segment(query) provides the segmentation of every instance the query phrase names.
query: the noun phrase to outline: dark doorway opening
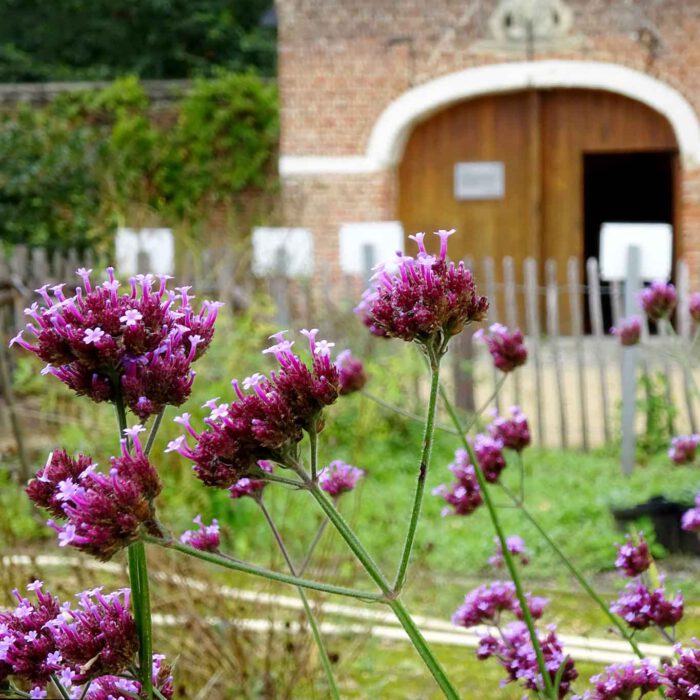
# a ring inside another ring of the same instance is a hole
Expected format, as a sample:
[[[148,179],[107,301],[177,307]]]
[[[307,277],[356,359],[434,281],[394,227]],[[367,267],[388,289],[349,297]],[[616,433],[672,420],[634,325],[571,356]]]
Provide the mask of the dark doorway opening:
[[[673,179],[675,152],[671,151],[653,152],[584,154],[584,258],[599,257],[599,238],[601,225],[606,222],[624,222],[673,223],[674,185]],[[612,317],[609,284],[601,282],[604,322],[606,330],[612,325]],[[586,307],[586,325],[590,331],[590,321]]]

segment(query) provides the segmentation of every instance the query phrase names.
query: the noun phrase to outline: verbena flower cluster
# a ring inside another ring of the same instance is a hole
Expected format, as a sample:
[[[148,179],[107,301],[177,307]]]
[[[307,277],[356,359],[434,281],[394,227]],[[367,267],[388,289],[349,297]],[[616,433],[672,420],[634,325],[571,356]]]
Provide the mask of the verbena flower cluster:
[[[138,650],[138,644],[135,623],[129,611],[129,591],[125,589],[104,595],[100,588],[78,594],[78,604],[74,607],[43,591],[43,582],[35,581],[26,588],[36,596],[36,603],[14,590],[18,605],[12,610],[0,612],[0,682],[9,679],[27,682],[31,687],[30,698],[47,697],[46,688],[52,676],[56,677],[72,698],[88,698],[92,700],[112,700],[123,696],[123,692],[140,693],[140,684],[126,675],[132,667]],[[173,693],[170,669],[163,661],[164,657],[154,656],[153,674],[156,686],[164,697],[169,700]]]
[[[691,294],[689,299],[688,306],[689,313],[694,322],[699,323],[700,321],[700,292],[696,292]]]
[[[343,396],[351,394],[362,390],[366,384],[368,380],[362,361],[354,356],[350,350],[346,349],[338,354],[335,364],[338,370],[339,380],[339,394]]]
[[[641,336],[641,320],[639,316],[632,316],[620,320],[618,326],[611,328],[611,333],[619,338],[620,342],[623,346],[633,346],[639,343]]]
[[[516,595],[515,585],[509,581],[495,581],[488,585],[483,585],[473,590],[466,595],[463,605],[452,615],[452,622],[457,626],[468,628],[475,627],[487,623],[499,624],[503,612],[509,612],[522,619],[522,610]],[[526,597],[529,609],[533,619],[540,619],[548,602],[547,598],[533,596],[527,592]]]
[[[487,346],[496,368],[502,372],[508,373],[525,364],[527,360],[527,350],[524,343],[524,337],[519,328],[511,332],[507,327],[497,323],[490,326],[488,335],[482,328],[474,334],[474,338],[482,340]]]
[[[700,442],[700,435],[695,434],[691,435],[680,435],[673,438],[670,447],[668,451],[668,455],[672,462],[677,465],[683,465],[692,463],[695,459],[697,449]]]
[[[134,446],[129,450],[126,437],[121,441],[122,455],[111,458],[111,467],[108,474],[100,473],[90,457],[81,454],[74,458],[69,457],[65,451],[58,451],[51,454],[46,464],[29,483],[26,490],[31,500],[37,505],[46,509],[61,523],[51,519],[46,523],[58,532],[59,546],[70,545],[104,560],[111,558],[115,552],[138,539],[142,527],[154,534],[160,534],[155,521],[154,500],[161,490],[162,484],[157,471],[144,453],[138,434],[143,428],[138,425],[126,431]]]
[[[449,464],[448,468],[455,477],[455,481],[450,485],[443,484],[433,489],[433,494],[444,499],[448,505],[442,511],[443,517],[451,514],[463,516],[471,514],[484,502],[474,467],[471,463],[467,452],[463,449],[458,449],[455,454],[455,461]]]
[[[682,594],[677,593],[673,600],[667,600],[663,586],[651,590],[641,582],[635,582],[627,585],[618,600],[611,605],[611,611],[618,615],[633,629],[640,630],[655,626],[662,628],[673,627],[680,621],[683,615],[684,607]]]
[[[507,673],[506,679],[501,682],[502,686],[519,681],[527,690],[540,691],[545,687],[538,667],[536,656],[528,630],[523,622],[512,622],[504,628],[500,637],[488,634],[481,637],[476,655],[479,660],[486,660],[494,656]],[[572,659],[564,653],[562,645],[555,632],[554,625],[548,627],[546,635],[538,631],[538,638],[547,669],[553,686],[558,674],[560,679],[558,698],[563,698],[570,692],[572,682],[579,676]]]
[[[639,296],[641,307],[650,319],[657,320],[668,318],[673,311],[677,303],[677,293],[673,284],[660,281],[653,281],[650,286],[641,291]]]
[[[331,496],[335,498],[354,489],[358,482],[365,474],[363,470],[339,460],[334,460],[319,473],[318,478],[319,487]]]
[[[639,691],[639,697],[659,689],[662,683],[662,678],[659,672],[648,659],[643,659],[641,663],[633,662],[612,665],[608,667],[601,673],[591,677],[590,682],[594,687],[579,696],[580,700],[611,700],[632,698],[635,691]]]
[[[505,448],[520,452],[526,447],[531,444],[531,435],[529,425],[527,419],[518,406],[512,406],[510,409],[511,418],[499,416],[496,410],[493,411],[494,419],[488,427],[488,431],[493,437],[501,442]]]
[[[523,566],[529,564],[529,558],[524,540],[519,535],[513,535],[506,538],[506,545],[508,552],[516,557]],[[496,548],[494,554],[489,558],[488,563],[497,568],[501,568],[504,563],[504,557],[500,539],[496,536],[494,540]]]
[[[652,563],[651,554],[647,543],[641,533],[637,542],[633,542],[632,538],[628,535],[624,544],[617,546],[618,553],[615,562],[615,566],[626,576],[631,578],[639,575],[648,570]]]
[[[91,270],[81,268],[77,273],[84,285],[76,287],[74,296],[66,296],[62,284],[37,290],[45,305],[34,304],[25,311],[32,321],[25,327],[34,337],[34,344],[26,340],[21,332],[11,341],[34,353],[48,364],[43,372],[54,375],[79,395],[85,395],[97,402],[123,400],[134,413],[143,419],[159,412],[167,405],[180,405],[189,397],[194,376],[191,366],[207,349],[212,339],[219,303],[205,301],[200,312],[193,310],[188,286],[172,291],[167,289],[168,276],[160,275],[157,282],[151,274],[130,278],[130,291],[119,295],[120,282],[115,279],[113,268],[107,268],[108,281],[93,286],[90,279]]]
[[[695,497],[695,507],[690,509],[684,513],[681,523],[684,530],[694,532],[700,530],[700,492]]]
[[[685,700],[700,696],[700,650],[697,645],[697,640],[693,640],[696,644],[694,648],[683,649],[679,644],[674,648],[677,656],[677,661],[675,665],[666,664],[664,668],[663,679],[665,693],[668,700]]]
[[[199,434],[191,424],[189,413],[177,419],[188,431],[168,445],[168,451],[176,451],[193,462],[195,474],[205,485],[229,488],[244,477],[261,478],[265,475],[257,463],[261,460],[271,460],[284,464],[306,431],[322,429],[321,410],[336,401],[339,394],[339,370],[331,361],[332,343],[316,339],[317,329],[300,331],[309,339],[311,362],[309,367],[292,350],[294,343],[284,337],[285,331],[273,335],[276,344],[262,352],[272,354],[280,365],[269,377],[257,373],[245,379],[242,388],[235,379],[232,383],[236,398],[229,404],[218,404],[216,398],[208,402],[210,416],[205,419],[206,427]],[[188,437],[195,439],[192,447],[188,442]]]
[[[201,515],[197,515],[192,521],[198,526],[198,529],[185,531],[180,537],[180,542],[202,551],[218,551],[220,544],[220,528],[216,519],[212,520],[210,526],[203,523]]]
[[[456,264],[447,261],[447,240],[455,231],[440,231],[435,233],[440,239],[439,255],[432,255],[427,252],[424,242],[425,234],[419,233],[410,237],[418,245],[418,253],[415,258],[398,253],[394,266],[381,266],[375,276],[373,286],[366,290],[356,310],[371,332],[375,335],[430,344],[439,333],[443,342],[462,331],[468,323],[481,321],[485,318],[488,307],[487,299],[477,294],[471,271],[466,269],[463,262]]]

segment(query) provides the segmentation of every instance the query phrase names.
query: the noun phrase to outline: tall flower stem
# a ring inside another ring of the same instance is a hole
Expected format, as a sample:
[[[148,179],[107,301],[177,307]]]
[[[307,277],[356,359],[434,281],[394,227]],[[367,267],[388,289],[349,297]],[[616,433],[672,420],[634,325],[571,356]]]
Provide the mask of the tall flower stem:
[[[377,565],[339,512],[328,499],[326,495],[309,477],[299,465],[295,465],[295,469],[301,478],[305,481],[307,488],[318,503],[330,521],[348,545],[367,572],[379,587],[383,594],[381,600],[389,605],[404,629],[413,645],[430,671],[446,698],[450,700],[458,700],[458,695],[442,667],[433,654],[425,639],[396,593]]]
[[[385,602],[384,597],[376,593],[359,591],[355,589],[328,584],[281,573],[251,564],[234,560],[215,553],[195,549],[171,539],[164,539],[144,534],[143,541],[177,551],[181,553],[219,566],[223,568],[264,578],[269,580],[327,593],[353,598],[370,602]]]
[[[329,523],[329,520],[325,515],[306,553],[302,563],[299,568],[298,575],[303,575],[309,564],[319,542]],[[334,505],[337,509],[337,497],[333,502]]]
[[[317,480],[317,472],[318,450],[318,436],[315,424],[308,431],[310,446],[310,462],[311,478],[315,483]]]
[[[503,488],[512,500],[516,508],[520,510],[524,516],[535,528],[587,594],[599,607],[611,623],[628,643],[634,652],[641,660],[644,655],[628,630],[620,619],[610,611],[608,604],[594,589],[578,569],[549,535],[545,529],[511,490],[504,486]]]
[[[62,684],[59,680],[55,674],[51,674],[51,680],[54,686],[63,700],[70,700],[70,695]]]
[[[545,695],[550,698],[555,699],[554,688],[550,674],[547,668],[541,646],[530,610],[515,563],[507,545],[507,541],[489,491],[489,486],[481,470],[478,465],[478,461],[471,445],[462,431],[459,419],[451,402],[444,391],[441,391],[443,401],[456,429],[460,432],[460,439],[469,456],[471,462],[474,466],[474,472],[477,478],[482,496],[500,544],[505,563],[516,590],[516,594],[537,660],[537,664],[543,681]]]
[[[440,359],[432,349],[430,355],[431,386],[426,418],[416,486],[414,500],[405,541],[394,583],[393,589],[395,593],[399,594],[405,583],[423,500],[433,441],[435,418],[439,385],[439,379]]]
[[[142,691],[147,700],[152,700],[153,696],[152,677],[152,628],[147,560],[143,541],[137,541],[127,547],[127,555],[131,592],[132,605],[139,643],[139,668]],[[121,392],[118,391],[115,401],[119,430],[120,440],[127,425],[125,408]]]
[[[302,602],[307,620],[319,652],[320,659],[326,676],[331,697],[335,700],[340,700],[340,695],[334,677],[330,661],[315,617],[303,588],[297,587],[298,593]],[[271,530],[282,555],[286,562],[291,574],[296,577],[297,571],[279,532],[261,496],[257,501],[266,520]]]

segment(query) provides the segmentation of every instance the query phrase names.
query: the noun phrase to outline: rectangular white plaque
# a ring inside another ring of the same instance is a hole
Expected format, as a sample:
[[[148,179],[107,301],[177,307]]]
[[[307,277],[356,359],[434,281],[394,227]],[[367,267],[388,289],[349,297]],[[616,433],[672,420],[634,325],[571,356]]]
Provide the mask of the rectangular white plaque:
[[[505,194],[505,167],[503,162],[497,161],[483,161],[479,162],[459,162],[454,165],[454,195],[457,200],[485,200],[502,199]]]
[[[626,279],[627,249],[631,246],[637,246],[641,253],[641,261],[640,278],[646,281],[670,279],[672,270],[672,250],[673,230],[671,224],[663,223],[627,223],[607,222],[602,225],[600,233],[600,278],[609,281],[620,281]]]

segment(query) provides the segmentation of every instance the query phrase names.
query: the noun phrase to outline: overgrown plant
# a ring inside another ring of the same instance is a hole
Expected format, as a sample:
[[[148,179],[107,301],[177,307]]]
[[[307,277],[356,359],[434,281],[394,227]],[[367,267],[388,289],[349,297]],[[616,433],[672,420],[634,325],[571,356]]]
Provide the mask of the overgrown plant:
[[[460,516],[486,506],[498,544],[493,562],[506,568],[511,579],[471,592],[453,620],[462,626],[491,622],[500,633],[482,639],[480,658],[497,657],[508,675],[538,697],[553,700],[570,694],[577,671],[552,629],[542,633],[535,624],[544,612],[544,601],[525,593],[520,568],[527,562],[522,541],[504,532],[492,490],[499,487],[538,531],[637,654],[643,656],[634,639],[635,615],[643,614],[664,632],[681,617],[682,601],[667,601],[659,587],[650,592],[643,581],[611,610],[525,506],[525,481],[515,493],[499,481],[510,449],[523,475],[522,452],[530,441],[527,419],[516,409],[509,418],[496,418],[486,433],[472,438],[440,384],[440,366],[451,339],[471,323],[485,319],[489,301],[478,294],[470,271],[447,260],[448,231],[439,231],[439,252],[428,253],[422,233],[412,237],[419,248],[416,258],[400,255],[393,266],[380,269],[357,310],[372,334],[413,343],[424,357],[430,379],[423,440],[416,467],[416,487],[401,555],[391,578],[379,566],[337,508],[337,498],[354,487],[363,471],[337,460],[322,468],[318,461],[318,444],[328,417],[326,411],[340,396],[361,389],[366,379],[361,363],[344,352],[332,361],[333,343],[318,338],[318,329],[302,330],[309,351],[299,354],[284,330],[272,336],[273,344],[262,352],[277,361],[276,370],[232,381],[232,401],[208,400],[209,416],[196,426],[187,412],[174,419],[185,431],[166,447],[192,462],[195,476],[208,487],[227,490],[232,498],[254,498],[285,560],[288,573],[265,568],[222,552],[217,523],[194,518],[198,527],[177,538],[162,524],[155,502],[163,483],[150,452],[167,406],[184,404],[194,381],[192,366],[211,343],[219,304],[206,301],[197,312],[188,288],[167,289],[167,277],[138,276],[123,294],[111,268],[106,282],[93,286],[88,269],[78,271],[83,283],[71,297],[59,286],[38,290],[45,304],[29,307],[31,343],[21,333],[12,340],[48,363],[44,373],[54,375],[78,394],[96,402],[107,401],[115,405],[120,450],[106,473],[87,455],[55,450],[27,488],[29,498],[52,514],[49,524],[58,534],[59,546],[76,548],[105,561],[126,548],[132,589],[104,596],[99,590],[81,594],[79,609],[62,606],[36,583],[37,604],[17,594],[19,606],[0,618],[0,676],[7,697],[45,697],[50,683],[62,698],[102,699],[120,692],[124,697],[169,698],[173,694],[168,667],[153,653],[146,545],[160,547],[222,567],[297,587],[320,656],[331,698],[340,695],[307,592],[313,589],[390,607],[445,697],[460,696],[402,601],[429,470],[438,400],[442,398],[461,444],[451,468],[457,483],[437,491]],[[263,498],[270,488],[288,489],[316,503],[325,517],[320,527],[333,526],[373,583],[374,590],[349,588],[303,577],[320,535],[311,540],[303,562],[294,562]],[[497,368],[506,375],[528,359],[521,332],[493,325],[485,339]],[[699,672],[693,651],[688,650],[656,676],[673,697],[691,697],[672,693]],[[624,550],[622,570],[643,574],[644,552]],[[501,629],[502,613],[514,615],[521,621]],[[620,692],[594,698],[631,697]],[[14,682],[29,684],[28,693]]]

